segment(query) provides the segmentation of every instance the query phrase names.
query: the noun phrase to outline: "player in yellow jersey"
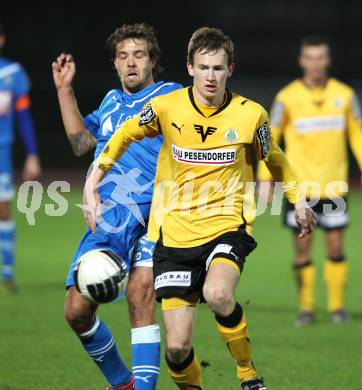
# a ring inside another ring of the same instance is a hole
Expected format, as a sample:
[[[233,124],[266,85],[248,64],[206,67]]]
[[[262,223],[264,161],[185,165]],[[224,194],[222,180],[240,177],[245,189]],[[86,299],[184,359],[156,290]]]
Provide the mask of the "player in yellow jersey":
[[[324,278],[327,286],[328,300],[328,308],[333,322],[342,323],[351,320],[344,308],[344,295],[347,273],[347,269],[342,242],[343,230],[348,225],[348,215],[346,205],[348,164],[347,139],[362,171],[362,138],[361,113],[357,97],[352,89],[345,84],[327,75],[331,60],[329,43],[320,37],[309,37],[302,41],[299,64],[303,72],[302,78],[291,82],[278,93],[272,108],[271,119],[272,132],[276,143],[284,136],[286,154],[299,183],[304,189],[306,195],[317,214],[318,225],[324,230],[327,255]],[[312,236],[300,238],[295,233],[294,237],[295,255],[293,263],[298,286],[300,311],[295,324],[299,326],[307,325],[315,320],[315,301],[314,296],[315,268],[311,259]],[[290,205],[286,203],[284,219],[286,225],[294,229],[298,228]],[[258,179],[262,181],[270,180],[270,174],[262,162],[258,174]]]
[[[233,72],[233,43],[221,30],[205,27],[196,31],[191,38],[188,49],[188,72],[193,78],[193,86],[153,99],[144,108],[140,115],[129,120],[115,133],[97,160],[85,186],[85,198],[87,205],[86,217],[92,229],[96,230],[96,210],[99,205],[97,186],[103,176],[131,142],[162,133],[164,140],[159,156],[149,228],[149,239],[157,242],[154,254],[154,275],[157,300],[162,302],[163,317],[166,331],[166,359],[170,376],[180,389],[202,389],[200,365],[192,347],[192,338],[195,322],[197,304],[202,300],[207,303],[215,315],[218,330],[236,362],[238,379],[245,390],[267,390],[263,380],[258,377],[253,365],[245,316],[241,307],[235,300],[235,290],[247,255],[257,246],[251,235],[251,228],[255,215],[252,193],[253,184],[252,157],[264,159],[277,180],[286,183],[285,190],[289,201],[296,204],[295,208],[298,222],[301,226],[301,237],[307,234],[313,229],[315,222],[314,214],[305,202],[297,202],[297,184],[285,156],[270,136],[267,113],[259,104],[226,90],[226,82]]]

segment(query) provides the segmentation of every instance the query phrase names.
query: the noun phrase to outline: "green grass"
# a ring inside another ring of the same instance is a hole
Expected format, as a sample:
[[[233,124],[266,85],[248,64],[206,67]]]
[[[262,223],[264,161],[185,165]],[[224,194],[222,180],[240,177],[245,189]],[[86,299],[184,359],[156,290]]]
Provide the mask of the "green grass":
[[[362,355],[361,340],[362,319],[361,254],[362,205],[360,193],[352,193],[350,197],[351,226],[346,233],[346,252],[350,265],[350,276],[346,305],[355,320],[346,326],[337,326],[330,323],[326,310],[326,300],[322,277],[324,252],[321,232],[317,231],[313,254],[318,270],[317,298],[318,323],[302,330],[293,327],[296,311],[296,296],[290,264],[292,253],[290,232],[280,226],[280,218],[265,215],[258,218],[255,228],[255,236],[260,245],[249,258],[238,288],[238,298],[246,311],[255,361],[260,375],[264,376],[270,390],[321,390],[362,389],[362,381],[360,373]],[[94,390],[104,389],[106,384],[94,364],[83,352],[78,341],[63,320],[64,283],[70,261],[85,226],[83,222],[80,209],[72,206],[64,217],[49,217],[39,211],[36,215],[36,226],[28,226],[23,215],[17,213],[18,239],[17,254],[18,258],[17,277],[20,288],[19,294],[12,296],[0,295],[0,390],[69,390],[81,389]],[[199,308],[194,345],[200,360],[205,360],[211,365],[203,370],[205,390],[227,390],[238,389],[233,361],[216,331],[213,317],[206,307]],[[112,330],[124,359],[130,364],[130,335],[126,304],[122,301],[102,306],[99,313]],[[163,362],[158,389],[174,389]],[[70,205],[80,202],[80,193],[67,195]]]

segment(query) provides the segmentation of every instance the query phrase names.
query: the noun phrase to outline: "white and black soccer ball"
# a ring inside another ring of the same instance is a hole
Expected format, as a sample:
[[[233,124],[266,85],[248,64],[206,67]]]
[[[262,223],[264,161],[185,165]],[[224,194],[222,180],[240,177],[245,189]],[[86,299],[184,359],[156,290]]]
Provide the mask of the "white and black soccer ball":
[[[128,281],[128,273],[126,264],[119,255],[109,250],[95,249],[83,254],[79,259],[76,267],[74,271],[74,278],[76,287],[80,294],[92,302],[100,304],[110,302],[117,298],[120,294],[126,290]]]

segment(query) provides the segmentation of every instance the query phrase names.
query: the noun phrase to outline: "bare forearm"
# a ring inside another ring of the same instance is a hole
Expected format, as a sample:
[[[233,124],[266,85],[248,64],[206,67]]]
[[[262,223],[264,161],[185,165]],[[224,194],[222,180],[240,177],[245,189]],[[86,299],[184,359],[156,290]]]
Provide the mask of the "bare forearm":
[[[84,126],[82,116],[78,108],[77,102],[73,91],[71,87],[58,90],[58,98],[62,117],[67,136],[74,152],[78,156],[83,154],[94,148],[96,141],[95,139]]]

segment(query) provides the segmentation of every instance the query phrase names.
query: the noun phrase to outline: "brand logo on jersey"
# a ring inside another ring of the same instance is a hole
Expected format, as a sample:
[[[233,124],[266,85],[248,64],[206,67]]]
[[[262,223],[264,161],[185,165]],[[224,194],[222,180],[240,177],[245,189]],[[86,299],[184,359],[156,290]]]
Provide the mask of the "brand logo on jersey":
[[[206,131],[204,131],[204,127],[201,125],[194,124],[194,127],[197,133],[199,133],[201,136],[202,142],[204,143],[208,136],[214,134],[217,129],[218,128],[212,127],[207,127]]]
[[[324,100],[313,100],[313,104],[319,109],[321,108],[324,103]]]
[[[177,130],[178,128],[178,130],[181,135],[181,130],[184,125],[184,124],[180,126],[182,127],[178,127],[177,124],[176,125],[173,121],[171,124],[171,126],[172,126],[176,128]]]
[[[188,287],[191,286],[191,271],[175,271],[171,272],[166,272],[156,277],[155,282],[155,288],[156,290],[162,287],[175,286],[180,287],[180,286],[184,287]]]
[[[187,164],[200,165],[207,165],[211,166],[218,165],[230,165],[234,163],[236,159],[236,149],[232,149],[228,148],[222,149],[196,150],[181,148],[172,144],[172,151],[173,157],[176,161]]]
[[[145,125],[151,122],[155,118],[155,114],[153,110],[151,105],[149,104],[141,110],[139,124],[140,126]]]
[[[261,152],[262,158],[265,158],[268,152],[269,146],[270,131],[269,128],[268,124],[265,122],[262,126],[257,129],[257,135],[259,139],[261,147]]]
[[[225,133],[225,139],[230,143],[235,143],[238,139],[238,134],[236,130],[232,129],[228,129]]]

